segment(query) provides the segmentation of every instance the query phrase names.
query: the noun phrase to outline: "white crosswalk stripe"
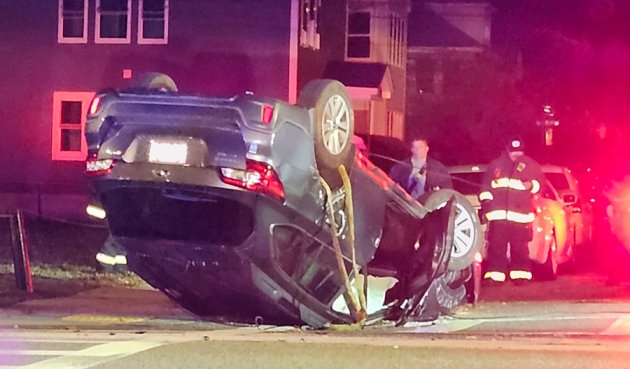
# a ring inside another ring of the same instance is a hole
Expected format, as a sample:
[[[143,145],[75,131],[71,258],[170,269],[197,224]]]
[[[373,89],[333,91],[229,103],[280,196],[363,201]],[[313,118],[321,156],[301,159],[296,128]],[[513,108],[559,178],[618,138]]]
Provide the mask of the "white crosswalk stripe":
[[[88,335],[72,335],[60,333],[56,335],[50,334],[39,334],[35,333],[31,336],[21,333],[19,334],[3,334],[0,340],[0,369],[84,369],[151,349],[162,345],[162,342],[154,342],[141,339],[94,339]]]

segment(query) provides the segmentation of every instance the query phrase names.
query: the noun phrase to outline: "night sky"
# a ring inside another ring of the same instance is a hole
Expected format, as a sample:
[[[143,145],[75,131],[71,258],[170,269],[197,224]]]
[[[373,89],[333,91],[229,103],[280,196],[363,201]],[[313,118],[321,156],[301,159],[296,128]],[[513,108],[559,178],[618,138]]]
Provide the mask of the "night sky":
[[[522,56],[523,78],[517,85],[517,92],[526,104],[536,108],[551,104],[561,125],[556,129],[553,147],[545,147],[542,139],[543,135],[533,122],[530,126],[518,128],[525,136],[541,138],[531,146],[529,154],[540,160],[563,164],[575,167],[610,166],[610,162],[626,163],[630,151],[625,148],[630,134],[630,0],[495,0],[491,2],[496,9],[493,20],[492,39],[494,52],[510,63]],[[507,123],[496,121],[498,126]]]

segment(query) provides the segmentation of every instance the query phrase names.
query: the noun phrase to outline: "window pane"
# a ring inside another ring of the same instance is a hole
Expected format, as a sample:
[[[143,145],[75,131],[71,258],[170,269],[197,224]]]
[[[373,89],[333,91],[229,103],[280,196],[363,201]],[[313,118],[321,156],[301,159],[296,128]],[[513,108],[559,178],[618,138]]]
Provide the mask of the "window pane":
[[[62,129],[61,140],[61,151],[81,151],[81,129]]]
[[[348,57],[353,57],[357,58],[364,57],[370,57],[370,37],[348,37]]]
[[[120,16],[116,15],[101,15],[100,32],[100,36],[103,38],[127,38],[127,15]]]
[[[462,194],[467,195],[478,195],[481,191],[481,186],[485,172],[472,172],[468,173],[450,173],[453,181],[454,189]]]
[[[81,124],[81,117],[82,119],[81,109],[82,103],[79,101],[62,101],[61,106],[61,124]]]
[[[558,191],[569,190],[570,186],[566,177],[564,173],[544,173],[547,178]]]
[[[164,12],[165,6],[164,6],[165,1],[163,0],[143,0],[143,10],[146,11],[157,11]]]
[[[145,20],[143,27],[143,38],[152,39],[164,39],[164,20]]]
[[[354,13],[349,16],[348,29],[348,34],[370,34],[370,13],[363,12],[361,13]]]
[[[101,0],[100,3],[100,11],[127,11],[127,0]]]
[[[64,17],[63,22],[63,37],[83,37],[83,18],[68,18]]]
[[[70,10],[79,11],[83,12],[84,8],[84,0],[63,0],[63,10],[65,11]]]

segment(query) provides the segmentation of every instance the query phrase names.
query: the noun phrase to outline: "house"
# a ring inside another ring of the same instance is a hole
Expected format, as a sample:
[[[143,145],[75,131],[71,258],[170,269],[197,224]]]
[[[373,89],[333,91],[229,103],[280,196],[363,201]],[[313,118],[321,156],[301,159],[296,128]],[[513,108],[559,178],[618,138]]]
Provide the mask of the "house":
[[[410,18],[408,61],[409,72],[408,77],[408,99],[414,99],[420,95],[429,94],[442,95],[448,87],[449,69],[456,69],[467,62],[473,62],[477,56],[491,47],[491,24],[493,9],[488,2],[455,2],[451,0],[444,2],[416,2]]]
[[[217,95],[232,95],[247,91],[295,102],[300,88],[314,78],[337,77],[348,85],[357,109],[360,130],[401,134],[404,117],[404,80],[406,19],[409,8],[407,1],[390,0],[93,0],[28,0],[2,3],[3,20],[0,25],[2,61],[0,75],[5,92],[0,102],[0,114],[3,155],[0,160],[0,212],[20,207],[48,216],[81,217],[87,201],[87,186],[83,175],[86,145],[83,133],[86,111],[95,92],[104,87],[125,87],[134,76],[144,72],[159,71],[171,75],[181,91]],[[347,63],[359,63],[358,73],[346,77]]]
[[[409,20],[407,80],[407,135],[420,134],[432,138],[435,146],[440,145],[440,151],[453,152],[464,143],[469,145],[474,135],[479,135],[479,120],[485,119],[483,115],[487,110],[484,106],[485,90],[494,88],[499,63],[491,50],[492,18],[495,10],[488,1],[478,0],[417,0],[413,4]]]

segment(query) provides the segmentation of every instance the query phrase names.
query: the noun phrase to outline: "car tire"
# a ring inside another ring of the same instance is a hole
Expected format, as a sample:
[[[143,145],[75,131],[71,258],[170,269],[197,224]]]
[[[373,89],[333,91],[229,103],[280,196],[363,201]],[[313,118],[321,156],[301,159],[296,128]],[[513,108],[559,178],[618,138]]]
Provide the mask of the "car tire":
[[[342,186],[342,180],[338,170],[339,165],[344,165],[348,170],[352,166],[354,151],[352,147],[352,139],[354,132],[354,115],[349,97],[343,84],[335,80],[313,80],[304,87],[298,99],[298,105],[312,111],[312,130],[316,163],[320,174],[330,186],[334,190]]]
[[[143,89],[155,91],[172,92],[177,92],[178,90],[177,86],[173,79],[169,76],[165,74],[157,72],[150,72],[148,73],[144,73],[132,79],[130,86],[132,88]]]
[[[425,207],[432,211],[442,206],[447,202],[449,198],[454,197],[456,204],[455,232],[453,240],[453,246],[449,266],[449,270],[458,271],[470,267],[474,261],[476,253],[481,251],[483,244],[484,237],[482,231],[481,224],[476,210],[464,196],[458,192],[450,189],[440,189],[440,190],[428,193],[421,201]]]
[[[552,237],[551,243],[549,246],[548,253],[546,261],[542,264],[534,263],[532,269],[534,277],[538,280],[547,281],[552,281],[557,278],[558,270],[558,264],[555,258],[554,251],[556,241],[555,237]]]

